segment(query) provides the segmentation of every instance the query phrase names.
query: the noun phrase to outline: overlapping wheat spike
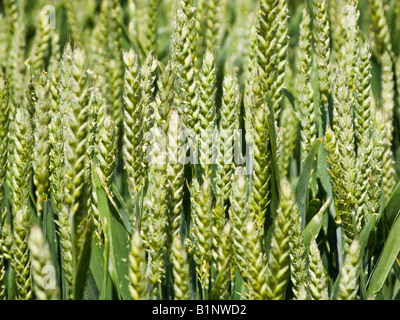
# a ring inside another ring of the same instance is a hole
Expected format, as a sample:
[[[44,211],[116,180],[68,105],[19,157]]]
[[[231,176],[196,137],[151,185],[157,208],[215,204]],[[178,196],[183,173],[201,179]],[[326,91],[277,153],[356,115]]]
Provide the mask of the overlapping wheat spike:
[[[16,276],[16,285],[19,300],[30,300],[32,296],[31,262],[28,244],[30,225],[30,213],[27,205],[25,204],[18,208],[14,214],[13,225],[13,237],[14,241],[13,250],[14,248],[12,261]]]
[[[284,299],[284,293],[289,280],[290,268],[290,258],[289,254],[290,250],[290,238],[289,231],[292,223],[291,219],[294,203],[294,197],[289,183],[286,179],[281,182],[281,192],[280,203],[274,218],[272,234],[269,246],[269,251],[267,256],[268,260],[267,277],[267,299],[274,300],[280,300]]]
[[[4,231],[3,233],[3,226],[0,230],[0,300],[5,300],[7,299],[6,292],[6,277],[5,279],[6,273],[6,267],[5,262],[6,264],[6,259],[3,248],[5,248],[3,243],[5,242],[6,236]],[[1,214],[1,224],[5,225],[4,224],[5,214]]]
[[[253,143],[254,161],[254,168],[252,174],[252,181],[250,203],[250,215],[254,222],[256,229],[262,236],[264,233],[264,225],[267,209],[270,199],[271,159],[269,146],[270,138],[267,121],[268,111],[266,104],[262,102],[261,88],[258,86],[256,78],[253,83],[253,104],[256,109],[254,112],[254,125],[252,133],[254,136],[252,141],[248,139],[248,143]]]
[[[213,219],[212,214],[212,191],[210,178],[206,178],[201,186],[197,180],[192,180],[191,190],[192,212],[192,216],[193,226],[191,231],[193,240],[193,253],[196,264],[196,269],[200,283],[203,289],[208,290],[210,283],[210,272],[212,256],[212,244],[213,239],[212,228]]]
[[[29,62],[32,67],[34,72],[39,73],[44,69],[45,59],[49,52],[50,45],[51,31],[50,20],[47,16],[47,12],[45,10],[41,10],[39,14],[38,25],[39,23],[39,32],[38,37],[37,35],[38,40],[34,42],[34,47],[31,51],[31,61]]]
[[[167,252],[167,243],[168,239],[167,226],[168,219],[166,214],[167,210],[166,197],[167,197],[166,184],[164,178],[166,171],[166,166],[162,164],[154,164],[149,171],[149,188],[143,205],[144,207],[141,222],[141,233],[148,256],[148,278],[153,287],[151,295],[156,297],[158,293],[158,285],[162,282],[165,277],[166,272],[165,261]]]
[[[326,7],[326,0],[315,0],[312,2],[313,14],[313,31],[315,59],[318,69],[317,69],[319,88],[319,101],[321,106],[319,109],[323,117],[320,117],[320,121],[325,123],[325,125],[332,122],[327,120],[330,118],[327,116],[330,91],[331,86],[330,83],[330,58],[331,54],[330,49],[330,36],[329,38],[330,27]]]
[[[33,140],[32,129],[29,112],[27,110],[26,105],[22,104],[17,110],[15,116],[15,122],[14,135],[12,139],[14,147],[13,158],[13,163],[9,164],[12,171],[11,179],[9,182],[9,187],[11,188],[13,213],[21,211],[23,207],[27,206],[29,202],[29,196],[31,191],[30,184],[30,180],[32,176],[32,150]]]
[[[382,190],[381,186],[383,178],[383,167],[386,160],[385,157],[385,151],[387,140],[387,131],[386,125],[385,118],[381,110],[376,110],[374,113],[374,122],[372,135],[373,147],[371,159],[371,167],[370,184],[371,186],[368,191],[369,199],[369,204],[371,208],[371,212],[378,212],[381,205],[380,197],[381,197]]]
[[[347,237],[351,239],[354,235],[353,220],[353,210],[355,203],[355,198],[350,197],[357,191],[349,188],[355,188],[356,177],[350,173],[355,165],[354,135],[352,126],[353,120],[350,111],[351,107],[349,93],[349,89],[345,86],[344,71],[340,70],[337,74],[337,81],[335,107],[335,118],[337,125],[334,132],[328,128],[325,135],[326,141],[325,147],[327,151],[328,155],[327,161],[330,167],[329,172],[331,179],[332,186],[334,194],[337,213],[341,220]],[[337,148],[342,144],[346,145],[346,149]],[[346,185],[341,184],[345,181]]]
[[[172,241],[171,253],[172,271],[174,284],[173,285],[174,291],[174,295],[176,300],[186,300],[190,299],[191,295],[190,278],[189,274],[190,274],[188,257],[186,249],[184,245],[177,234]]]
[[[26,24],[25,24],[22,10],[17,8],[15,1],[8,1],[7,7],[10,11],[11,27],[13,31],[10,35],[9,44],[7,70],[8,77],[11,94],[11,99],[13,103],[11,106],[11,119],[15,118],[14,117],[16,107],[15,104],[19,102],[24,94],[24,86],[25,88],[24,75],[25,67],[24,67],[26,43],[25,37],[26,29]]]
[[[243,278],[247,281],[245,277],[249,274],[247,273],[246,248],[245,243],[246,239],[246,226],[249,219],[248,198],[249,185],[248,178],[244,175],[234,175],[232,183],[232,188],[231,205],[229,209],[229,214],[232,227],[233,264],[235,268],[239,270]]]
[[[60,211],[64,200],[64,174],[63,170],[64,166],[64,141],[63,136],[64,132],[62,115],[60,105],[60,85],[59,83],[61,75],[61,65],[59,62],[57,65],[53,65],[50,69],[55,71],[51,73],[49,89],[51,100],[50,104],[51,106],[51,118],[49,126],[50,158],[50,186],[53,199],[57,207],[57,210]]]
[[[137,55],[132,49],[130,51],[124,53],[124,61],[126,66],[125,77],[125,88],[124,99],[125,103],[124,118],[124,141],[123,150],[124,162],[128,177],[127,182],[131,198],[133,198],[135,192],[140,185],[142,173],[142,165],[141,161],[142,157],[142,146],[143,133],[141,129],[141,124],[143,120],[143,115],[140,102],[140,74]]]
[[[280,134],[281,140],[279,144],[279,160],[280,174],[282,178],[287,177],[290,171],[294,152],[296,145],[298,128],[299,126],[299,121],[296,114],[291,106],[287,105],[281,114],[280,129]]]
[[[239,99],[238,95],[239,87],[236,78],[232,75],[227,74],[225,77],[223,84],[223,94],[221,110],[220,109],[221,116],[219,124],[219,140],[220,138],[219,159],[217,169],[217,180],[218,196],[221,197],[222,203],[225,207],[226,202],[230,196],[232,176],[234,172],[235,152],[235,140],[236,134],[235,130],[239,130],[239,123],[238,119],[239,109]]]
[[[177,109],[181,118],[182,127],[194,129],[197,118],[197,102],[198,98],[197,87],[197,73],[195,66],[197,35],[195,23],[195,15],[196,9],[193,7],[192,0],[179,0],[173,23],[173,29],[171,39],[171,58],[174,62],[178,76],[176,90],[177,102]]]
[[[286,55],[288,43],[287,34],[287,24],[288,16],[286,0],[264,0],[260,2],[258,25],[258,43],[257,58],[261,73],[262,90],[265,94],[269,103],[271,103],[271,110],[273,110],[275,125],[277,129],[279,114],[281,110],[282,91],[286,60]],[[276,46],[280,50],[275,50]]]
[[[185,154],[182,153],[182,148],[181,131],[182,129],[178,112],[176,109],[172,109],[170,113],[167,139],[168,143],[167,148],[167,173],[166,177],[167,181],[168,199],[168,211],[169,237],[172,239],[178,235],[179,235],[183,214],[183,189],[185,180],[184,171],[184,164]]]
[[[274,70],[276,58],[275,53],[273,48],[277,41],[275,37],[277,25],[275,22],[275,18],[278,10],[278,0],[264,0],[260,2],[257,35],[257,59],[259,67],[262,71],[261,75],[262,89],[263,92],[269,92],[270,88],[274,80]]]
[[[337,66],[334,83],[334,88],[333,99],[334,103],[333,114],[333,129],[335,133],[338,145],[342,146],[338,148],[339,158],[339,162],[342,170],[341,179],[343,182],[341,193],[342,197],[335,197],[338,214],[340,218],[348,241],[353,240],[355,227],[353,219],[356,214],[357,172],[355,169],[356,163],[356,149],[354,123],[353,115],[354,109],[355,70],[356,60],[359,45],[358,40],[358,18],[359,14],[355,6],[349,5],[344,16],[345,24],[344,22],[345,42],[338,56]],[[332,175],[331,178],[335,179]]]
[[[245,255],[245,260],[247,263],[247,267],[244,276],[248,290],[249,299],[258,300],[263,300],[268,299],[267,271],[267,260],[260,243],[258,233],[252,220],[248,220],[247,225],[245,225],[245,241],[244,245]]]
[[[174,87],[176,79],[174,72],[174,66],[171,60],[169,60],[166,66],[161,68],[161,73],[157,81],[157,86],[158,90],[155,99],[153,103],[154,116],[155,122],[160,130],[161,130],[166,136],[169,128],[169,122],[171,111],[174,105],[175,93]]]
[[[87,149],[88,145],[89,129],[89,125],[88,121],[89,113],[88,109],[87,76],[85,67],[86,61],[84,52],[80,49],[76,49],[71,53],[70,64],[71,72],[70,87],[64,90],[63,94],[69,95],[69,100],[65,100],[65,118],[66,131],[64,136],[65,190],[65,202],[67,206],[71,221],[71,228],[73,255],[75,263],[80,252],[87,221],[88,198],[89,194],[88,157]]]
[[[139,103],[141,104],[140,108],[142,113],[141,129],[143,133],[143,140],[142,147],[143,153],[141,161],[144,168],[142,172],[142,179],[141,184],[144,185],[143,177],[146,173],[148,166],[148,162],[146,158],[148,149],[152,140],[151,137],[152,137],[151,130],[155,123],[153,106],[155,85],[155,72],[158,65],[156,60],[152,54],[149,54],[143,64],[141,70],[141,80],[140,84],[141,88],[141,99]]]
[[[373,130],[372,126],[374,125],[372,119],[370,98],[371,100],[371,87],[370,83],[371,75],[371,64],[370,60],[371,56],[368,44],[359,47],[355,80],[355,90],[354,94],[355,98],[354,112],[355,116],[355,137],[357,148],[357,156],[356,163],[358,170],[358,198],[356,216],[355,218],[357,230],[360,231],[363,226],[373,212],[374,208],[370,205],[369,192],[371,185],[369,178],[372,174],[371,166],[373,150],[372,136]]]
[[[199,87],[200,91],[198,103],[199,103],[199,107],[198,122],[195,127],[198,138],[199,160],[201,168],[202,168],[204,177],[210,177],[212,172],[213,156],[213,139],[215,139],[216,119],[217,112],[216,103],[216,93],[217,89],[216,84],[216,69],[215,57],[211,51],[206,51],[205,55],[204,55],[202,68],[199,76],[200,78],[200,83]]]
[[[385,117],[385,122],[386,132],[384,155],[385,161],[383,164],[383,189],[386,200],[388,200],[395,185],[395,172],[393,166],[393,154],[392,147],[394,124],[393,122],[394,118],[394,112],[395,102],[394,98],[395,92],[395,87],[393,67],[392,57],[389,51],[384,51],[381,56],[382,72],[382,76],[381,80],[382,86],[382,110]]]
[[[342,267],[340,274],[340,278],[338,286],[338,300],[354,300],[357,298],[357,294],[359,285],[360,263],[361,263],[360,259],[361,251],[360,244],[358,239],[354,239],[348,249],[345,260]]]
[[[13,254],[13,250],[14,242],[11,223],[6,219],[6,215],[4,213],[2,216],[2,227],[1,231],[2,245],[2,253],[5,259],[10,262],[12,263],[13,259],[14,259]]]
[[[122,13],[122,9],[119,0],[110,0],[111,8],[110,13],[108,43],[110,54],[110,60],[107,65],[106,69],[111,78],[110,81],[110,93],[108,99],[111,111],[112,119],[116,125],[120,128],[121,121],[123,120],[123,98],[124,70],[122,50],[122,39],[123,39],[121,27]]]
[[[299,47],[297,65],[297,74],[296,78],[297,86],[297,101],[300,121],[301,123],[301,141],[302,153],[301,160],[304,162],[311,148],[311,146],[315,139],[317,134],[315,110],[314,109],[314,94],[311,82],[312,60],[312,43],[311,18],[306,8],[303,11],[302,21],[300,25],[300,30]]]
[[[385,10],[385,2],[375,0],[371,0],[367,2],[370,6],[371,13],[370,18],[370,28],[372,36],[372,49],[375,54],[379,59],[385,50],[391,51],[392,46],[391,45],[390,34],[390,30]]]
[[[97,144],[95,153],[99,162],[98,167],[101,174],[101,178],[105,185],[108,193],[112,194],[112,184],[115,171],[117,153],[116,155],[117,147],[117,129],[110,115],[106,114],[104,118],[104,122],[99,131],[99,143]],[[104,229],[99,212],[98,213],[97,195],[95,189],[92,195],[93,221],[95,225],[95,233],[100,243],[103,243],[104,237]]]
[[[145,56],[151,53],[156,54],[157,50],[157,31],[158,31],[157,27],[158,21],[157,16],[159,6],[161,2],[160,0],[151,0],[145,8],[146,12],[145,13],[145,29],[143,33],[142,43],[143,51]]]
[[[146,272],[146,259],[144,246],[139,232],[136,228],[131,241],[131,248],[129,258],[129,272],[130,286],[129,286],[131,298],[133,300],[146,300],[149,298],[147,278],[143,276]]]
[[[205,55],[206,50],[210,50],[214,54],[216,54],[218,49],[220,32],[219,34],[220,24],[219,22],[220,18],[221,4],[221,0],[217,0],[207,1],[201,0],[197,2],[196,23],[196,30],[199,35],[204,35],[204,37],[199,38],[199,42],[197,50],[197,56],[199,60],[202,60],[204,53]]]
[[[304,242],[304,238],[302,232],[302,223],[300,214],[296,203],[295,203],[291,212],[291,216],[290,237],[290,243],[289,241],[290,249],[290,271],[291,275],[290,277],[292,285],[292,289],[295,299],[301,300],[301,291],[303,290],[307,291],[308,285],[308,272],[307,274],[308,260],[307,249]]]
[[[6,300],[6,294],[5,277],[6,273],[4,256],[2,252],[2,244],[3,240],[1,238],[0,243],[0,300]]]
[[[274,81],[272,85],[272,93],[271,97],[272,109],[274,113],[274,118],[276,122],[278,118],[281,111],[281,102],[283,98],[283,94],[282,90],[284,86],[285,69],[287,64],[287,52],[289,43],[288,40],[288,18],[289,20],[287,4],[286,0],[277,0],[277,11],[275,19],[275,26],[277,27],[275,36],[277,49],[275,54],[276,56]]]
[[[9,125],[9,91],[7,83],[3,74],[0,77],[0,207],[2,207],[4,196],[4,189],[7,170],[7,166],[9,134],[8,135]]]
[[[238,139],[236,130],[239,129],[238,115],[239,111],[238,92],[239,88],[236,77],[228,74],[223,81],[223,91],[222,104],[220,112],[220,116],[218,136],[217,151],[218,153],[216,161],[216,176],[217,202],[213,212],[214,218],[213,226],[214,240],[214,248],[219,247],[219,238],[222,233],[225,223],[225,214],[229,199],[231,195],[231,185],[234,172],[235,154],[235,145]],[[214,255],[218,255],[215,249],[214,250]]]
[[[230,293],[230,285],[232,269],[232,241],[231,232],[232,230],[229,222],[225,225],[220,238],[219,236],[220,241],[219,246],[217,250],[217,258],[215,259],[216,269],[216,273],[211,294],[211,298],[221,300],[228,300]]]
[[[68,24],[70,29],[70,33],[72,38],[73,43],[78,46],[83,44],[82,43],[81,34],[80,30],[80,26],[78,22],[77,14],[78,10],[78,2],[75,0],[67,0],[64,5],[65,5],[66,12]]]

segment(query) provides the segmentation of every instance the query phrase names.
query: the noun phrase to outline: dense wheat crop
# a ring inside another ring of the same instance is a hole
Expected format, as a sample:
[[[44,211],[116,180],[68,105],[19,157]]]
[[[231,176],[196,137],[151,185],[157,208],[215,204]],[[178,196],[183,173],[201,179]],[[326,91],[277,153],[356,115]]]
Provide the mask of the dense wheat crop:
[[[400,184],[400,0],[134,0],[2,0],[0,8],[0,299],[13,300],[87,299],[222,300],[234,299],[307,300],[400,299]]]

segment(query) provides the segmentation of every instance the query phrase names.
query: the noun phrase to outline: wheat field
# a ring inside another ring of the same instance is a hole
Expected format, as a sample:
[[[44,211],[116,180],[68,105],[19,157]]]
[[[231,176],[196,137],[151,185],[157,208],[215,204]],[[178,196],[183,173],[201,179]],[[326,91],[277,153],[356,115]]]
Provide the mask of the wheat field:
[[[0,300],[400,300],[400,185],[400,0],[1,0],[0,13]]]

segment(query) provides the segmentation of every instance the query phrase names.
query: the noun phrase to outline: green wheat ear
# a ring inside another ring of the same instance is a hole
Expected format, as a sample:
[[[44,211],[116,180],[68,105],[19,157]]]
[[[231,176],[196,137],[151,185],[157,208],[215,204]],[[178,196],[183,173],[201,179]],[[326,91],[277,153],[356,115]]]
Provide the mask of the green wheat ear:
[[[178,235],[175,235],[172,241],[171,254],[172,273],[173,277],[174,285],[173,285],[175,300],[189,300],[191,295],[190,274],[189,262],[186,248],[180,239]]]
[[[301,124],[301,142],[302,152],[301,156],[302,162],[304,162],[316,137],[316,119],[314,107],[314,94],[311,82],[312,60],[312,44],[311,19],[307,9],[304,9],[302,20],[300,26],[300,33],[296,80],[297,86],[297,103],[300,116],[299,116]]]
[[[196,132],[198,136],[199,150],[199,161],[204,173],[202,174],[206,177],[210,177],[212,172],[212,152],[213,144],[212,142],[214,131],[216,124],[216,90],[217,92],[216,80],[215,57],[210,50],[205,52],[202,68],[200,74],[200,83],[199,87],[200,91],[199,98],[199,107],[198,122],[196,126]]]
[[[131,248],[129,258],[129,277],[130,283],[129,288],[132,301],[133,300],[147,300],[149,296],[147,279],[144,275],[146,274],[146,258],[145,251],[141,237],[139,231],[135,229],[131,242]]]
[[[178,77],[177,78],[176,94],[177,98],[177,109],[181,118],[182,127],[194,129],[197,121],[197,115],[196,117],[198,95],[196,90],[197,86],[197,72],[195,68],[197,36],[195,18],[196,9],[192,5],[193,0],[179,0],[177,3],[177,9],[173,23],[173,29],[171,37],[171,50],[170,54],[176,68]]]
[[[4,248],[3,244],[5,241],[5,235],[1,227],[0,230],[0,302],[1,300],[5,300],[7,299],[6,292],[6,284],[5,280],[6,272],[6,267],[5,263],[6,263],[4,252]],[[3,224],[5,217],[5,213],[0,216],[1,218],[1,223],[0,225]]]
[[[7,299],[6,294],[5,277],[6,273],[3,253],[1,251],[1,247],[0,249],[0,300],[5,300]],[[2,241],[0,239],[0,245],[2,245]]]
[[[354,232],[353,217],[355,209],[357,189],[356,188],[355,155],[355,149],[354,132],[352,112],[352,98],[350,85],[348,77],[344,69],[339,68],[336,73],[334,101],[335,104],[333,112],[334,118],[334,129],[338,145],[339,163],[342,169],[342,174],[339,178],[342,191],[341,195],[335,199],[339,215],[341,219],[346,236],[350,241],[354,236]]]
[[[28,207],[25,205],[17,209],[19,210],[14,213],[13,228],[13,236],[14,240],[13,253],[13,267],[16,273],[16,282],[18,297],[22,300],[30,300],[32,297],[31,263],[28,242],[30,225],[30,216]]]
[[[196,270],[202,287],[208,289],[210,282],[210,265],[212,257],[212,225],[213,221],[212,212],[212,195],[211,182],[209,178],[207,178],[202,185],[195,179],[192,183],[191,190],[192,212],[192,216],[193,224],[192,233],[194,249],[194,259],[196,263]]]
[[[50,45],[51,31],[50,25],[46,23],[47,19],[45,10],[41,10],[39,15],[39,19],[38,23],[39,25],[39,29],[38,40],[34,42],[34,48],[32,49],[32,53],[31,64],[34,72],[39,73],[44,69],[44,64],[46,56],[48,53]]]
[[[7,165],[9,137],[9,95],[8,86],[5,80],[3,74],[0,77],[0,209],[2,206],[4,195],[4,189],[7,170]]]
[[[168,141],[167,152],[168,156],[167,167],[167,173],[166,177],[167,181],[168,198],[168,208],[169,238],[172,239],[179,234],[183,215],[183,189],[185,180],[184,171],[184,163],[182,158],[183,154],[181,152],[182,143],[180,137],[182,126],[181,128],[180,118],[177,110],[173,109],[170,113],[168,132]]]
[[[137,55],[132,49],[129,51],[124,53],[124,60],[126,68],[125,73],[125,88],[124,99],[125,103],[124,116],[124,134],[123,155],[125,167],[128,175],[128,181],[127,181],[131,199],[133,199],[135,193],[140,186],[142,169],[141,161],[142,153],[141,146],[143,137],[143,133],[141,129],[143,117],[140,101],[141,97],[140,82],[140,72]]]
[[[387,20],[385,6],[383,2],[376,0],[369,0],[368,3],[370,5],[371,19],[371,31],[373,38],[372,44],[372,48],[375,54],[379,59],[385,50],[391,50],[391,45],[390,32],[389,25]]]
[[[89,114],[88,110],[87,77],[85,66],[86,60],[83,50],[79,49],[75,49],[72,53],[71,58],[71,65],[70,92],[63,92],[63,94],[69,95],[70,99],[65,99],[66,109],[66,131],[64,136],[65,142],[64,146],[65,176],[65,200],[72,222],[72,239],[75,263],[76,262],[80,252],[85,228],[87,220],[87,214],[89,179],[87,167],[88,165],[88,155],[87,150],[89,133],[88,120]]]
[[[354,239],[348,249],[345,260],[340,273],[340,279],[338,287],[338,300],[356,300],[359,285],[360,267],[361,262],[360,259],[361,249],[360,244],[358,239]]]
[[[232,244],[231,231],[232,229],[229,221],[224,227],[221,234],[219,238],[220,242],[217,251],[217,257],[215,262],[216,266],[216,280],[215,280],[211,295],[212,298],[220,300],[224,300],[228,299],[230,292],[230,286],[232,262]]]
[[[260,235],[264,235],[264,224],[267,210],[270,199],[271,159],[269,145],[269,132],[267,124],[267,120],[268,112],[266,104],[261,103],[260,89],[254,81],[253,86],[255,92],[253,101],[256,103],[257,108],[254,114],[254,141],[248,141],[248,143],[254,143],[254,169],[252,178],[253,180],[251,188],[250,208],[250,214]]]
[[[327,12],[326,0],[312,0],[313,20],[313,31],[315,59],[316,60],[319,88],[319,99],[321,106],[320,110],[322,110],[325,116],[325,123],[328,124],[328,101],[330,93],[330,59],[331,55],[330,48],[330,35],[329,37],[330,27]],[[324,120],[323,118],[319,120]]]
[[[70,29],[71,36],[73,40],[74,45],[79,46],[82,44],[81,34],[80,29],[80,27],[77,20],[77,14],[78,2],[75,0],[66,0],[65,4],[67,19]]]
[[[284,297],[284,293],[289,279],[290,269],[289,271],[290,262],[290,258],[289,254],[290,250],[290,237],[289,233],[291,224],[291,216],[294,204],[294,197],[289,183],[287,180],[283,180],[281,184],[281,190],[280,203],[278,209],[274,218],[272,234],[269,247],[267,275],[267,299],[272,300],[282,300]]]
[[[312,300],[329,300],[328,287],[328,281],[326,273],[323,266],[321,256],[316,242],[313,237],[310,242],[309,251],[308,256],[309,254],[309,269],[308,267],[309,275],[309,287],[308,285],[309,290]]]
[[[297,116],[292,107],[288,105],[281,114],[280,132],[281,140],[279,144],[280,149],[279,156],[279,161],[280,173],[282,178],[286,178],[290,172],[292,161],[294,151],[296,146],[297,134],[299,123]]]
[[[290,266],[292,289],[295,299],[300,300],[308,299],[303,296],[303,291],[307,292],[308,284],[308,275],[307,270],[308,262],[307,249],[304,242],[304,238],[302,232],[301,217],[296,203],[295,203],[291,212],[291,220],[292,222],[290,228]]]
[[[371,167],[372,163],[373,147],[374,143],[372,134],[374,125],[372,120],[371,107],[371,86],[370,82],[371,76],[371,56],[368,44],[364,44],[359,49],[356,67],[355,88],[354,97],[355,95],[355,129],[357,148],[357,157],[356,162],[359,173],[358,178],[358,198],[360,199],[357,204],[357,210],[355,219],[357,230],[360,231],[362,227],[369,218],[371,214],[375,212],[374,205],[371,205],[372,199],[369,199],[369,192],[372,187],[369,179],[372,173]]]
[[[168,222],[167,211],[168,209],[166,201],[167,194],[166,187],[166,182],[164,178],[166,171],[165,165],[160,165],[156,164],[150,167],[149,174],[149,184],[146,196],[143,205],[143,211],[141,223],[141,233],[148,256],[148,275],[149,281],[153,287],[152,295],[156,297],[158,293],[158,285],[163,282],[166,274],[166,269],[165,262],[167,251],[168,232],[167,229]]]
[[[254,224],[250,218],[245,226],[245,241],[244,245],[245,253],[245,261],[247,265],[244,275],[244,279],[246,279],[246,284],[248,288],[249,299],[260,300],[269,299],[267,279],[267,263],[265,254],[263,252],[257,231]]]
[[[47,200],[47,196],[49,189],[49,181],[50,173],[49,169],[50,165],[50,151],[49,128],[51,119],[50,116],[50,99],[46,88],[43,87],[39,89],[38,97],[38,101],[36,105],[36,112],[35,131],[34,135],[35,139],[35,143],[33,149],[34,159],[33,157],[34,183],[36,187],[37,207],[38,216],[41,217],[43,212],[43,202]]]
[[[145,13],[145,29],[143,33],[143,37],[140,39],[142,43],[144,56],[148,55],[150,53],[157,55],[157,35],[158,19],[157,21],[158,13],[158,9],[161,2],[160,0],[151,0],[145,8],[146,12]]]
[[[233,178],[232,187],[231,205],[229,209],[229,214],[232,227],[232,236],[234,265],[240,272],[243,278],[247,281],[244,277],[248,275],[247,272],[248,264],[246,258],[246,226],[249,219],[249,208],[248,199],[249,183],[247,177],[243,175],[235,174]]]
[[[28,205],[29,200],[29,196],[31,192],[30,183],[32,164],[32,149],[33,141],[32,130],[29,113],[23,104],[17,111],[15,115],[14,134],[12,138],[14,148],[13,159],[14,162],[9,165],[12,171],[11,181],[9,185],[11,190],[13,204],[12,205],[14,213],[19,212],[24,206]]]

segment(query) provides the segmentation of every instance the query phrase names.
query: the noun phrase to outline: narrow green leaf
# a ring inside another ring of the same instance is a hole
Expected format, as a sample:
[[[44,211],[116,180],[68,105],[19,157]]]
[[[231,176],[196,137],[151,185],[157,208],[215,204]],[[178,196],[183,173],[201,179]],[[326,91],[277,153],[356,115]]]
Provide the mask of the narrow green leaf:
[[[330,203],[330,199],[328,199],[320,209],[318,213],[314,216],[310,222],[306,227],[303,232],[304,242],[307,247],[309,246],[311,239],[312,238],[316,238],[318,235],[322,227],[324,215],[328,208]]]
[[[86,300],[99,300],[99,291],[94,279],[92,275],[90,274],[89,274],[86,285],[86,288],[84,292],[83,299]]]
[[[372,232],[376,224],[377,218],[378,220],[378,216],[377,214],[373,214],[366,225],[363,228],[360,233],[359,242],[360,240],[360,247],[362,248],[362,252],[364,251],[366,247],[367,247],[371,232]]]
[[[108,271],[109,267],[109,256],[110,252],[109,243],[109,238],[105,236],[104,242],[105,240],[104,247],[104,258],[103,281],[100,292],[100,300],[104,300],[106,299],[107,291],[107,285],[109,281]],[[104,222],[104,233],[107,234],[109,233],[108,228],[108,223],[106,219]]]
[[[375,227],[377,219],[378,219],[378,214],[373,214],[366,225],[364,227],[361,231],[359,238],[361,250],[361,260],[362,262],[365,254],[366,247],[367,248],[371,233],[372,233]],[[365,273],[361,271],[360,276],[360,288],[363,299],[368,297],[367,288],[367,277]]]
[[[310,174],[315,157],[320,146],[322,142],[322,139],[317,139],[314,143],[306,160],[296,187],[295,193],[300,215],[302,218],[302,225],[304,228],[305,222],[305,218],[307,202],[308,186],[309,184]]]
[[[105,300],[110,300],[114,298],[113,293],[113,287],[114,285],[108,270],[107,273],[107,283],[105,287],[103,283],[104,281],[106,264],[104,263],[104,259],[102,251],[97,244],[95,237],[92,240],[92,251],[90,259],[90,271],[93,277],[97,287],[100,288],[100,296]]]
[[[130,245],[129,240],[129,234],[122,220],[120,215],[114,205],[111,204],[107,195],[101,183],[94,165],[92,163],[92,169],[93,179],[96,189],[98,200],[98,207],[100,216],[102,220],[106,219],[109,225],[107,236],[109,237],[110,249],[110,254],[112,266],[112,277],[114,280],[118,293],[120,299],[124,300],[128,299],[130,295],[129,290],[129,279],[127,278],[129,269],[128,266],[128,257]]]
[[[376,265],[368,282],[368,294],[373,295],[377,294],[382,288],[385,282],[387,277],[395,262],[396,257],[399,252],[400,248],[400,218],[397,218],[391,228],[383,249],[378,261]]]

